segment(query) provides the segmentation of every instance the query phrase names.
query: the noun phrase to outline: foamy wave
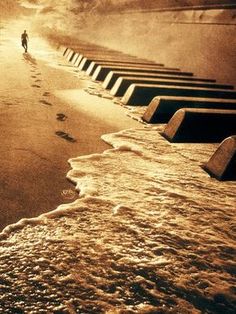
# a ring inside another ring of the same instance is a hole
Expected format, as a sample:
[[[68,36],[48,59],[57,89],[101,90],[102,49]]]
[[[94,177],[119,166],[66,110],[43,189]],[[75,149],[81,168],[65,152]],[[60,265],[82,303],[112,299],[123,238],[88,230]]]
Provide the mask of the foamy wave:
[[[159,134],[160,128],[147,128],[131,129],[114,134],[104,135],[104,139],[115,147],[103,153],[70,159],[72,169],[68,175],[80,191],[80,197],[73,203],[59,206],[56,210],[33,219],[23,219],[17,225],[6,227],[0,249],[1,282],[0,291],[4,295],[0,299],[0,308],[3,312],[14,304],[24,311],[65,312],[110,313],[149,313],[153,312],[174,313],[196,313],[200,312],[233,313],[235,309],[235,298],[233,292],[234,255],[236,248],[234,237],[235,229],[235,182],[218,182],[205,174],[199,165],[212,154],[215,145],[171,145]],[[24,302],[18,303],[18,299],[24,296]]]

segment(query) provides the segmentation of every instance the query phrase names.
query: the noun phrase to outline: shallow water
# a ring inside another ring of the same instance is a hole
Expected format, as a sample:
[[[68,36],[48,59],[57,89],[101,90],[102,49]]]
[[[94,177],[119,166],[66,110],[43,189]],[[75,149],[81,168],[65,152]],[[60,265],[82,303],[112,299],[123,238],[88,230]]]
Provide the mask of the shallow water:
[[[63,205],[53,212],[41,216],[33,220],[22,220],[19,224],[6,228],[1,242],[0,255],[0,305],[1,313],[235,313],[234,267],[235,247],[235,182],[219,182],[211,178],[201,169],[200,164],[207,161],[217,145],[207,145],[169,144],[159,133],[163,127],[143,127],[103,136],[104,140],[116,147],[103,153],[69,160],[72,168],[68,176],[76,184],[81,197],[71,205]]]

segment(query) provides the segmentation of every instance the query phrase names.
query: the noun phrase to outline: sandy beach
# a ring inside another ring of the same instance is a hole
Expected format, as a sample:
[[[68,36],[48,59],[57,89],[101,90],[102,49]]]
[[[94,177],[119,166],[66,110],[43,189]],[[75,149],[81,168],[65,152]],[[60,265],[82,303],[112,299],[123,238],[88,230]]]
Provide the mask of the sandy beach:
[[[127,117],[124,109],[105,99],[98,99],[83,90],[92,83],[87,78],[79,79],[78,75],[62,57],[60,53],[48,45],[44,40],[32,32],[29,44],[29,50],[26,54],[20,44],[19,26],[23,30],[27,25],[30,33],[30,23],[24,20],[6,24],[1,30],[0,51],[1,81],[0,85],[1,101],[1,114],[0,118],[1,132],[1,213],[0,229],[25,217],[34,217],[42,213],[55,208],[76,198],[76,193],[73,186],[66,178],[66,174],[69,170],[68,159],[77,156],[101,152],[110,147],[101,140],[101,135],[136,126],[139,124]],[[114,120],[114,116],[119,118]],[[67,138],[63,137],[67,133]]]

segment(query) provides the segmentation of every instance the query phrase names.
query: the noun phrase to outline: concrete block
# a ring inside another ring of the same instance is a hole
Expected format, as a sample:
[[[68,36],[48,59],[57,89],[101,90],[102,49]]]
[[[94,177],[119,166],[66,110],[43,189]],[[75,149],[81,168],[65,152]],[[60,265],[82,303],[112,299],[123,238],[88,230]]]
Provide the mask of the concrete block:
[[[236,110],[226,110],[206,109],[202,109],[184,108],[180,109],[175,113],[166,126],[162,135],[170,142],[181,143],[187,142],[200,143],[207,143],[220,142],[227,137],[236,134]]]
[[[164,69],[157,69],[149,67],[144,66],[140,67],[122,66],[98,66],[94,73],[91,80],[104,81],[106,77],[110,71],[121,71],[126,70],[132,72],[137,72],[144,73],[146,72],[156,74],[167,74],[171,75],[188,76],[193,76],[193,73],[189,72],[183,72]]]
[[[213,177],[214,177],[219,180],[236,180],[236,135],[235,135],[225,139],[220,145],[205,165],[203,165],[203,169]]]
[[[176,79],[180,79],[179,75],[158,74],[148,73],[136,72],[124,71],[110,71],[106,77],[102,85],[104,89],[111,89],[114,85],[116,81],[119,77],[128,77],[130,76],[144,78],[157,78]],[[213,83],[217,81],[214,79],[210,79],[194,77],[186,76],[181,76],[181,80],[195,81],[204,82],[211,82]]]
[[[236,99],[236,91],[220,89],[200,88],[197,87],[179,86],[151,85],[135,84],[130,85],[125,94],[122,98],[121,101],[123,104],[133,106],[138,106],[142,105],[143,106],[147,105],[151,102],[154,97],[159,96],[180,96],[189,97],[212,98]]]
[[[118,78],[116,82],[110,92],[112,94],[111,95],[119,97],[123,96],[130,85],[134,83],[142,84],[165,85],[183,86],[198,87],[214,88],[219,89],[233,89],[233,85],[222,84],[210,83],[206,82],[192,81],[181,80],[181,77],[179,77],[179,80],[164,79],[150,78],[140,78],[129,76],[131,77],[122,77]]]
[[[166,96],[158,96],[153,99],[148,106],[143,116],[143,120],[149,123],[167,123],[175,113],[177,111],[182,108],[200,108],[217,109],[236,110],[236,100],[226,99],[203,98],[191,97]]]

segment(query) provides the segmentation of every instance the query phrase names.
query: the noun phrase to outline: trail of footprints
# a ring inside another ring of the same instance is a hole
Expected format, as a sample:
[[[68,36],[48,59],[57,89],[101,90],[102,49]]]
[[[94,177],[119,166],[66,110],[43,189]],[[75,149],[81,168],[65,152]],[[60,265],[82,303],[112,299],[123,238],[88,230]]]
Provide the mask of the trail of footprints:
[[[37,63],[36,61],[32,62],[29,62],[31,68],[30,72],[32,73],[31,77],[34,81],[34,84],[31,85],[31,87],[40,89],[42,87],[39,85],[42,81],[40,78],[41,74],[38,70]],[[55,132],[56,135],[69,142],[73,143],[77,141],[73,136],[61,130],[59,130]],[[63,113],[57,113],[56,115],[56,119],[59,121],[64,122],[68,117]],[[48,106],[53,106],[53,104],[48,101],[44,99],[40,99],[39,102],[41,104]],[[51,95],[49,91],[48,93],[47,91],[42,94],[43,97],[48,97]]]
[[[67,116],[66,115],[62,113],[58,113],[57,116],[57,120],[61,121],[65,121],[67,118]]]
[[[55,134],[60,137],[70,142],[76,142],[76,139],[75,139],[70,135],[69,134],[62,131],[56,131]]]

